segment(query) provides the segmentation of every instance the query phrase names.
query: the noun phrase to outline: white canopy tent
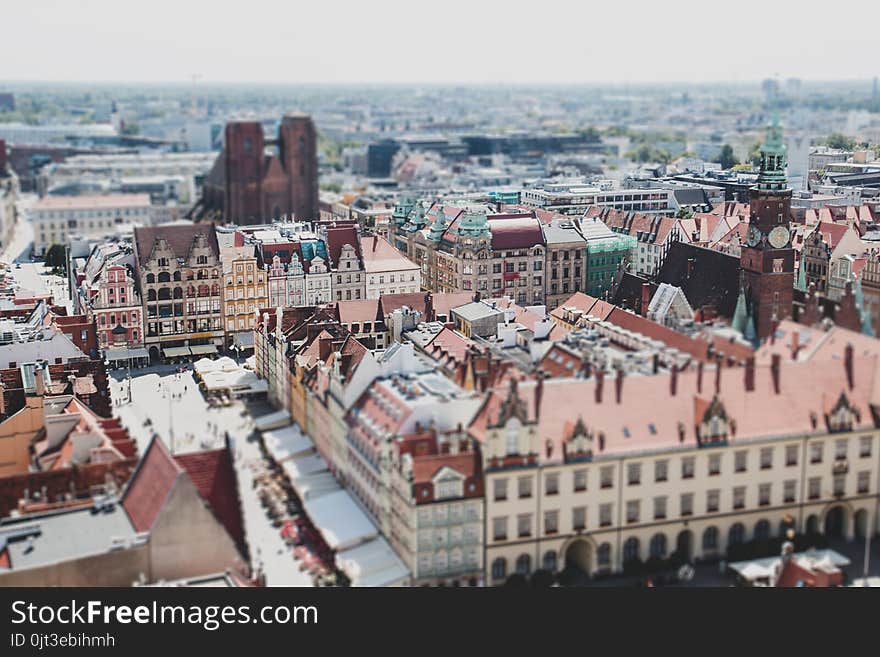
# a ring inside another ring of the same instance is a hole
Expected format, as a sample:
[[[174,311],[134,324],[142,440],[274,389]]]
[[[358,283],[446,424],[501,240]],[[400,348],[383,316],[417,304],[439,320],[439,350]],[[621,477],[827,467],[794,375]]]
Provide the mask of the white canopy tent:
[[[310,438],[302,433],[298,426],[293,425],[288,426],[264,432],[263,437],[264,444],[268,452],[276,462],[280,463],[290,458],[303,455],[314,450],[314,443]]]
[[[254,423],[256,428],[260,431],[266,431],[272,429],[281,427],[289,424],[291,420],[289,412],[283,409],[281,410],[275,411],[259,417],[255,418]]]
[[[330,548],[337,551],[349,549],[379,536],[378,530],[362,509],[357,504],[346,490],[342,489],[315,498],[302,500],[304,507],[313,524],[321,533],[325,541]]]
[[[410,578],[410,573],[405,564],[397,555],[384,538],[380,537],[336,554],[336,565],[350,578],[352,587],[383,587],[404,586],[408,585]]]

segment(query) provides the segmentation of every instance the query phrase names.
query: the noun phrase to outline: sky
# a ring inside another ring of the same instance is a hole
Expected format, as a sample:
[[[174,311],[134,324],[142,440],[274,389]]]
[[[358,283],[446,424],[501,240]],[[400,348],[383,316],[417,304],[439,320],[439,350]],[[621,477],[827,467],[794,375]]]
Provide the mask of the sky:
[[[203,83],[476,83],[743,82],[777,76],[817,80],[868,79],[880,74],[880,58],[838,54],[871,47],[868,33],[858,38],[858,26],[880,23],[880,2],[859,2],[858,23],[847,18],[837,30],[826,25],[834,4],[812,0],[730,0],[723,2],[680,0],[543,0],[498,2],[485,0],[212,0],[140,0],[15,0],[5,5],[0,23],[0,79],[9,81],[190,82],[195,74]]]

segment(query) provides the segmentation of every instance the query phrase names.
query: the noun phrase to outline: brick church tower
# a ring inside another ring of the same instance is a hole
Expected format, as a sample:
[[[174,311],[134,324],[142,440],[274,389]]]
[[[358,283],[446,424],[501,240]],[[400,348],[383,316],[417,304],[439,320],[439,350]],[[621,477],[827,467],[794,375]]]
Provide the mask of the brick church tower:
[[[770,335],[775,322],[792,316],[794,277],[794,250],[791,243],[790,210],[792,191],[788,186],[785,173],[786,157],[778,116],[774,115],[761,151],[760,172],[757,183],[750,191],[750,217],[746,243],[740,251],[746,298],[758,338],[763,341]]]
[[[203,202],[205,211],[220,213],[222,220],[242,225],[261,224],[284,218],[308,221],[318,220],[318,172],[316,131],[311,117],[303,114],[287,114],[282,119],[276,140],[267,140],[264,135],[262,124],[254,121],[236,121],[228,123],[225,130],[225,146],[205,183]]]

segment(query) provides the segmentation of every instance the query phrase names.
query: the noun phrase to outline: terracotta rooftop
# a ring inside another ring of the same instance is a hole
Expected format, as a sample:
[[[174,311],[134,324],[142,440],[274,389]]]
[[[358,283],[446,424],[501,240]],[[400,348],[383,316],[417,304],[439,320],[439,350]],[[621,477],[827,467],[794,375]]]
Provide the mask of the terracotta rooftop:
[[[164,238],[177,258],[187,258],[195,238],[199,235],[204,235],[215,257],[219,257],[219,247],[213,224],[170,224],[157,226],[139,227],[134,228],[134,242],[139,261],[142,265],[148,261],[156,239]]]

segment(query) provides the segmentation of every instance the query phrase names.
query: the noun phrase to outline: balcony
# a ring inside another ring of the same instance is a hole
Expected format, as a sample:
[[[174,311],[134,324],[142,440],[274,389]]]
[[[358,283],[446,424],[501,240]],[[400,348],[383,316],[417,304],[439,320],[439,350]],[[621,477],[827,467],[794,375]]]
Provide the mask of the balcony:
[[[848,473],[848,461],[845,459],[835,461],[832,467],[832,471],[834,475],[840,475]]]

